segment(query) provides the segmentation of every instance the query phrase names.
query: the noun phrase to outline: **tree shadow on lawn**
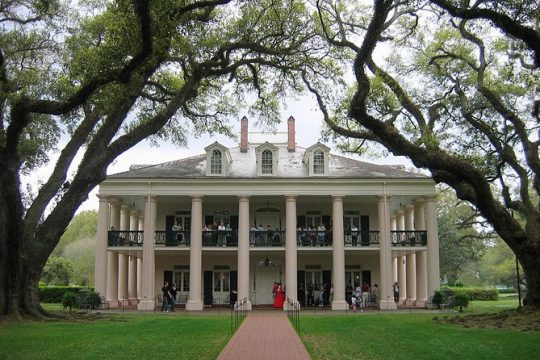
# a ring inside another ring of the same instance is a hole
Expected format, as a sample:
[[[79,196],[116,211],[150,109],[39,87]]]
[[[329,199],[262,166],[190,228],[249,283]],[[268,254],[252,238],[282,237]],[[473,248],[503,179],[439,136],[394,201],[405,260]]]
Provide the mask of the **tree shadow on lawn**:
[[[527,331],[540,331],[540,310],[529,307],[524,307],[516,309],[509,309],[494,313],[489,313],[465,315],[448,316],[448,315],[440,317],[437,316],[433,318],[434,322],[439,323],[457,324],[467,328],[471,327],[478,328],[492,328],[509,329]]]

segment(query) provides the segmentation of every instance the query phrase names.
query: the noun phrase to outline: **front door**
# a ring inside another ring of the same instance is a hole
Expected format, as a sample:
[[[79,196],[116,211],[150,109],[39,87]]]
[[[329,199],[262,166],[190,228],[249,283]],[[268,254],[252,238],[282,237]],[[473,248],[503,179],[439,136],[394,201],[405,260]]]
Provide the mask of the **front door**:
[[[272,288],[274,282],[279,282],[279,268],[271,266],[262,266],[257,268],[255,276],[256,276],[255,282],[256,300],[256,304],[261,305],[266,305],[273,304],[274,298],[273,300]]]
[[[230,300],[229,298],[230,294],[230,273],[227,269],[226,271],[214,271],[213,284],[213,290],[214,304],[228,304]]]

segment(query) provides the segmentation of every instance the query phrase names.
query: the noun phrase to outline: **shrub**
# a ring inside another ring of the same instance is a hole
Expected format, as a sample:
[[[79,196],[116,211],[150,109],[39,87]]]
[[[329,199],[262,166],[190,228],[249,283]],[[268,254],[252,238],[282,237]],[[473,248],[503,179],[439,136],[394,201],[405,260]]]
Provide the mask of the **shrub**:
[[[47,286],[41,287],[41,285],[38,289],[40,301],[46,303],[61,303],[63,297],[66,292],[76,293],[84,287],[76,286]],[[92,290],[94,288],[88,288]]]
[[[446,296],[444,292],[440,290],[436,290],[432,298],[432,303],[439,309],[441,308],[441,304],[442,304],[445,302],[446,298]]]
[[[453,302],[454,306],[459,307],[459,312],[463,312],[463,307],[467,307],[469,302],[469,297],[465,292],[461,291],[454,293],[453,300]]]
[[[484,301],[498,301],[498,290],[495,288],[488,288],[458,287],[446,287],[447,291],[456,292],[464,292],[469,298],[469,300]]]
[[[95,309],[99,309],[101,305],[101,298],[99,293],[97,292],[91,291],[93,292],[88,293],[86,299],[85,298],[87,308]]]
[[[68,307],[70,312],[71,312],[73,307],[78,308],[79,306],[79,299],[77,295],[75,293],[71,292],[65,292],[62,298],[62,306],[64,310],[67,306]]]

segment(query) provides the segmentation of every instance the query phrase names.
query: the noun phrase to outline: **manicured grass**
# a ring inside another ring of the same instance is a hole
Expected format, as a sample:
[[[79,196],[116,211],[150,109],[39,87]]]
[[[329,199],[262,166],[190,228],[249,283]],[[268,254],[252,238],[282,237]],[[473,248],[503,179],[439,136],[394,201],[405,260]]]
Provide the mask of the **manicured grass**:
[[[9,323],[0,323],[0,359],[113,359],[215,359],[230,338],[230,319],[227,315],[222,316],[206,315],[202,316],[162,314],[153,315],[145,314],[127,314],[123,315],[112,315],[104,319],[92,320]]]
[[[466,328],[454,325],[434,323],[433,317],[448,315],[444,313],[429,314],[423,313],[375,313],[317,316],[308,315],[302,316],[300,336],[310,354],[314,360],[323,359],[431,359],[537,359],[540,352],[540,333],[511,330]]]

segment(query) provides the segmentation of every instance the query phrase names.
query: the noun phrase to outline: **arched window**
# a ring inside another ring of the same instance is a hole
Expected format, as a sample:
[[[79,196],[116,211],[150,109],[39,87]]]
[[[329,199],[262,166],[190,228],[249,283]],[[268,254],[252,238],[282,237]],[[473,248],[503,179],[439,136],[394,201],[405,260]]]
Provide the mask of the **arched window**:
[[[313,173],[316,174],[324,174],[325,172],[324,153],[320,151],[315,151],[313,155]]]
[[[269,150],[265,150],[262,152],[261,163],[261,173],[264,174],[273,174],[273,167],[272,152]]]
[[[221,174],[222,172],[222,155],[221,151],[217,150],[212,151],[211,160],[211,169],[210,173],[213,174]]]

